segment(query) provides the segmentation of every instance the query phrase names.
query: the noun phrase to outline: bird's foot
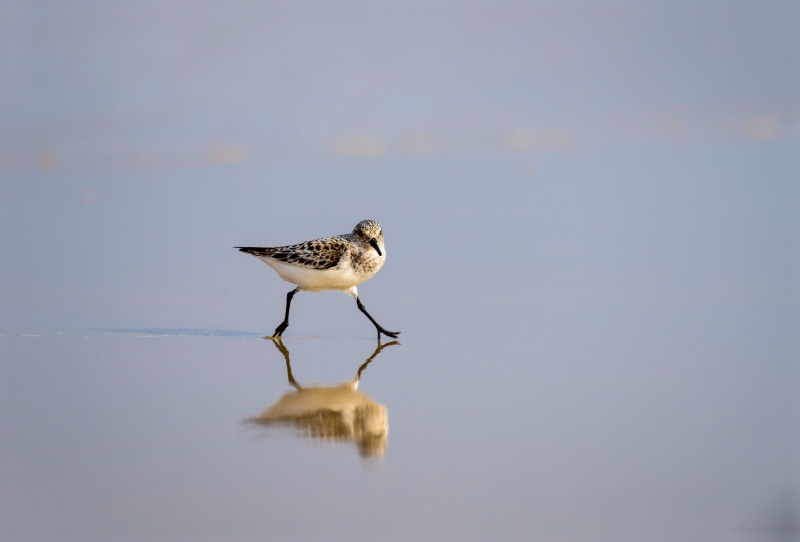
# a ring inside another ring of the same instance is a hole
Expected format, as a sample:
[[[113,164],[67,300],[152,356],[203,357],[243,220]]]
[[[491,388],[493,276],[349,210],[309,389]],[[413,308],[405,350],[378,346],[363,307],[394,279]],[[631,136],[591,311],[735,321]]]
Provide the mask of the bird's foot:
[[[380,340],[380,336],[382,332],[386,336],[393,338],[397,338],[401,332],[394,332],[388,331],[382,328],[382,327],[378,327],[378,340]]]
[[[280,338],[285,330],[288,326],[288,322],[283,321],[278,327],[277,327],[271,338]]]

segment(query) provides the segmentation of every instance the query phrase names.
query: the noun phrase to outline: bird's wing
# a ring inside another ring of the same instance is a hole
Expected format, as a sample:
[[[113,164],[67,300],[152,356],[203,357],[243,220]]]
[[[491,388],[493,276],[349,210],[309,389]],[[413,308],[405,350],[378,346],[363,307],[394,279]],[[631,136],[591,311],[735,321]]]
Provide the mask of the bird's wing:
[[[335,268],[348,249],[347,240],[339,237],[317,239],[294,245],[278,247],[235,247],[241,251],[262,258],[267,258],[311,269],[323,270]]]

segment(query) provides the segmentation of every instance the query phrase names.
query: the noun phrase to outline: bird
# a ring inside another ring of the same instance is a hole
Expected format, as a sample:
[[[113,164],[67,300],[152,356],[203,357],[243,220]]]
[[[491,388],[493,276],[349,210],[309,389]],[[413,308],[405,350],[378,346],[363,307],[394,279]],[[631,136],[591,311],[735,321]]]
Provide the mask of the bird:
[[[378,342],[382,334],[395,339],[401,332],[387,331],[368,313],[358,296],[357,286],[375,275],[385,262],[386,254],[382,229],[379,223],[373,220],[361,220],[350,233],[337,236],[320,238],[292,245],[273,247],[234,247],[242,252],[255,256],[273,268],[283,280],[298,286],[286,295],[285,319],[275,330],[272,337],[281,337],[289,324],[290,308],[293,296],[300,291],[316,292],[330,290],[343,291],[354,298],[360,311],[367,316],[377,330]]]

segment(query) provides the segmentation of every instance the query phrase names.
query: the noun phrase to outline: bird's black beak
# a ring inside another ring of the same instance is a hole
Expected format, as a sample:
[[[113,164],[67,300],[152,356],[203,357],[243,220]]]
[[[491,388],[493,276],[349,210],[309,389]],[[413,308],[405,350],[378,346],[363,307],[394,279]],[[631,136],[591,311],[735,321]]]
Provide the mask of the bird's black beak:
[[[373,238],[373,239],[370,240],[369,244],[376,250],[380,257],[381,255],[382,257],[382,253],[379,247],[377,240]]]

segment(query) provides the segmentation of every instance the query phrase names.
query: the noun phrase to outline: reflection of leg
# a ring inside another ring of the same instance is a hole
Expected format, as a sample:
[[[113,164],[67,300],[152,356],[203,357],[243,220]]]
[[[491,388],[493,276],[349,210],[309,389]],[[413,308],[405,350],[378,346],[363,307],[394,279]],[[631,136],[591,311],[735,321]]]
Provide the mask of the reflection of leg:
[[[364,306],[360,301],[360,299],[356,296],[357,305],[360,311],[366,315],[376,328],[378,333],[378,339],[380,342],[380,334],[382,333],[387,336],[392,338],[396,338],[401,332],[391,332],[386,330],[379,325],[369,314],[366,310]]]
[[[384,348],[389,346],[396,345],[400,345],[399,341],[393,341],[383,344],[382,345],[379,340],[378,345],[372,355],[359,367],[355,380],[358,381],[360,380],[360,376],[362,372]]]
[[[290,363],[290,357],[289,352],[283,344],[281,338],[277,336],[277,338],[272,339],[273,342],[278,349],[283,355],[285,359],[288,379],[289,383],[297,389],[301,389],[300,385],[297,384],[293,376]]]
[[[281,337],[284,330],[288,327],[289,323],[289,315],[291,302],[294,295],[299,289],[299,287],[294,290],[290,291],[287,295],[285,315],[284,321],[277,327],[272,337]]]

